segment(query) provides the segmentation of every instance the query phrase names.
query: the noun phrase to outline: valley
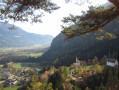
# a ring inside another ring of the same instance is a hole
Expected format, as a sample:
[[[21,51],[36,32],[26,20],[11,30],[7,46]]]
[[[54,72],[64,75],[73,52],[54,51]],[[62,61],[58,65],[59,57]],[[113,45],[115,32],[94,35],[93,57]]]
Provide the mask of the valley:
[[[39,57],[43,55],[48,49],[48,47],[46,46],[42,47],[44,46],[36,46],[32,47],[25,47],[11,48],[0,48],[0,63],[3,64],[9,62],[28,62],[33,61],[31,60]]]
[[[118,62],[118,56],[119,32],[118,30],[119,26],[115,27],[114,28],[113,23],[111,23],[105,27],[103,28],[107,31],[114,34],[117,38],[110,40],[106,39],[102,40],[96,40],[97,36],[93,33],[83,36],[78,36],[73,38],[66,41],[65,40],[66,36],[62,33],[61,33],[53,39],[51,43],[42,45],[40,44],[34,45],[30,44],[25,46],[26,45],[21,46],[17,45],[15,46],[10,43],[10,47],[9,44],[0,44],[2,45],[0,49],[0,90],[52,90],[56,90],[58,87],[58,90],[107,90],[111,90],[114,88],[113,87],[117,90],[118,76],[117,71],[118,73],[118,65],[115,63],[112,62],[116,62]],[[111,58],[113,61],[108,64],[108,62]],[[113,27],[114,31],[112,32],[111,30]],[[19,41],[16,43],[15,41],[16,45]],[[25,43],[27,42],[29,41],[25,41]],[[7,39],[6,42],[8,42]],[[108,44],[111,43],[111,45]],[[117,22],[116,25],[118,24]],[[110,48],[110,53],[109,51]]]
[[[119,90],[119,77],[119,42],[119,0],[66,0],[9,0],[0,0],[0,90]]]
[[[16,30],[11,30],[8,28],[13,27],[13,25],[8,23],[0,22],[0,48],[8,48],[15,47],[13,48],[17,47],[15,48],[20,47],[26,47],[41,46],[50,46],[51,42],[52,42],[53,36],[49,35],[44,35],[31,33],[27,32],[20,28],[14,25],[15,29]]]
[[[2,82],[3,83],[5,84],[3,86],[5,90],[16,90],[26,83],[26,82],[30,80],[31,77],[34,73],[37,74],[45,67],[39,63],[37,63],[34,61],[31,60],[39,57],[47,51],[49,47],[45,46],[44,47],[42,46],[35,46],[33,47],[25,47],[9,48],[0,48],[0,86]]]

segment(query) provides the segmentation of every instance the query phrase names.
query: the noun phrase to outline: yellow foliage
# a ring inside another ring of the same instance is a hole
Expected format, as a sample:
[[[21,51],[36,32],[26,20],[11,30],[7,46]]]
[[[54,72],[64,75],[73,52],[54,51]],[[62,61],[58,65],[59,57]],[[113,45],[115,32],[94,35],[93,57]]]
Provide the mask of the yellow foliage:
[[[79,72],[79,68],[76,68],[76,72]]]
[[[45,71],[45,74],[49,74],[49,72],[47,71]]]
[[[42,84],[43,83],[39,82],[36,84],[40,87]]]
[[[98,31],[102,33],[103,32],[105,31],[101,29],[98,29]]]
[[[50,86],[52,86],[52,83],[47,84]]]

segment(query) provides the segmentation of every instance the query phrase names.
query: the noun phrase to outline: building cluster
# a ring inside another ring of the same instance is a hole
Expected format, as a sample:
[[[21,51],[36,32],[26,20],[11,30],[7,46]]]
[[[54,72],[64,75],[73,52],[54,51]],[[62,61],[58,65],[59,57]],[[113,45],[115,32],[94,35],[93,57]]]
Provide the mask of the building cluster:
[[[21,85],[25,84],[26,82],[30,80],[31,76],[34,72],[34,71],[37,72],[35,71],[39,72],[36,70],[32,71],[34,70],[26,70],[25,72],[24,68],[12,68],[14,67],[10,68],[11,66],[11,63],[9,68],[9,66],[7,63],[8,67],[7,68],[5,67],[0,68],[0,84],[3,84],[5,88],[6,87],[14,85],[16,85],[16,84],[20,86]]]

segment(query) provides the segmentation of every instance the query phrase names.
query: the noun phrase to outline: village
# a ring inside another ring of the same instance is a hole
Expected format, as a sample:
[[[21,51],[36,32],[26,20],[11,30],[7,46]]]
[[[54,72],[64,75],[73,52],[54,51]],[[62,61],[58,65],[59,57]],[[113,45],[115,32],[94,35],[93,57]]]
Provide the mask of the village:
[[[104,66],[110,67],[114,68],[112,67],[118,67],[118,60],[116,59],[104,56],[99,62],[97,57],[93,57],[95,58],[91,60],[88,60],[88,62],[84,61],[80,61],[77,56],[75,61],[77,61],[71,65],[71,71],[69,75],[70,78],[72,78],[72,80],[78,80],[78,79],[82,80],[89,76],[95,75],[97,73],[102,73],[102,72],[104,68]],[[79,71],[80,74],[78,74]]]
[[[89,77],[93,75],[96,75],[98,73],[102,73],[104,69],[105,66],[112,67],[117,67],[118,65],[118,61],[115,59],[106,57],[105,55],[100,61],[99,61],[97,57],[93,57],[95,58],[91,60],[88,60],[87,62],[84,60],[79,60],[79,59],[77,56],[74,63],[69,67],[63,66],[58,69],[54,68],[56,67],[51,67],[50,70],[45,70],[45,72],[40,75],[40,82],[43,83],[43,81],[47,81],[49,76],[53,74],[57,71],[59,70],[61,72],[64,77],[65,80],[66,78],[66,81],[72,80],[78,83],[80,82],[84,82],[85,81],[87,77]],[[4,87],[17,86],[21,86],[25,85],[28,81],[30,81],[32,76],[34,75],[38,75],[40,70],[34,69],[29,69],[26,67],[17,67],[16,69],[15,64],[17,63],[10,62],[5,64],[1,67],[0,68],[0,85],[2,85]],[[67,74],[65,76],[63,74]]]
[[[26,67],[15,68],[14,65],[16,65],[12,62],[9,63],[5,64],[4,66],[0,68],[0,86],[2,83],[4,87],[6,87],[16,85],[20,86],[23,85],[28,81],[29,81],[31,76],[35,73],[35,74],[38,73],[38,70],[34,69],[28,69],[28,71]]]
[[[57,69],[54,67],[50,68],[50,70],[46,70],[40,77],[42,82],[43,81],[44,81],[48,79],[48,76],[52,75],[55,72],[59,70],[61,72],[67,74],[63,77],[70,79],[69,78],[72,80],[77,81],[79,82],[84,80],[88,77],[94,75],[98,73],[102,73],[105,67],[114,68],[118,68],[118,60],[113,58],[110,58],[106,56],[105,56],[99,61],[98,57],[95,57],[92,59],[87,60],[89,61],[81,60],[77,57],[76,56],[75,62],[70,65],[69,67],[65,66],[62,66],[58,69]]]

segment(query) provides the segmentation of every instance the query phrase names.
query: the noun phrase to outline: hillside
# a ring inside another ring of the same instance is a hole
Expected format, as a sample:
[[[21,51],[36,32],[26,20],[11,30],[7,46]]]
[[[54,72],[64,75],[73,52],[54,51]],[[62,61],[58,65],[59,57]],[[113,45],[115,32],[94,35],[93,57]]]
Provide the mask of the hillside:
[[[48,35],[42,35],[30,33],[26,32],[20,28],[16,26],[14,27],[18,29],[14,30],[10,30],[9,28],[13,26],[14,25],[8,24],[7,24],[0,22],[0,48],[7,47],[24,47],[28,46],[41,45],[50,45],[53,38],[52,36]]]
[[[48,63],[57,59],[58,59],[58,63],[57,61],[56,66],[65,65],[69,65],[74,62],[75,62],[75,58],[77,54],[78,55],[80,60],[87,60],[93,58],[95,57],[93,56],[99,56],[97,57],[101,58],[105,55],[108,55],[109,48],[109,44],[110,40],[107,39],[103,40],[96,40],[96,36],[97,37],[94,32],[88,35],[82,36],[80,36],[74,37],[73,39],[65,40],[65,35],[61,33],[53,39],[50,49],[41,57],[40,58],[41,62],[43,62]],[[112,39],[111,42],[111,56],[115,57],[117,56],[116,53],[118,48],[119,50],[119,23],[115,21],[116,22],[112,22],[107,25],[103,28],[105,31],[110,32],[117,36],[117,38],[116,39]]]

